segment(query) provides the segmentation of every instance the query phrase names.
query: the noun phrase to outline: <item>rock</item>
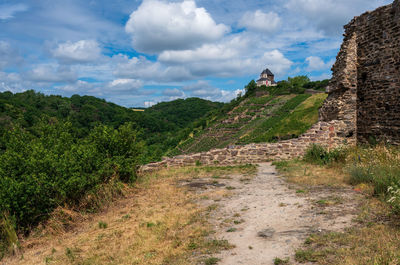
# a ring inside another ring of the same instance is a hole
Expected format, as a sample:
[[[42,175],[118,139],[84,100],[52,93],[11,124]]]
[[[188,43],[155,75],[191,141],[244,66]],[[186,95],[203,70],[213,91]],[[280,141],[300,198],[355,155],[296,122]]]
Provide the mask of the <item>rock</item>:
[[[262,230],[257,233],[258,237],[267,238],[271,238],[275,234],[275,230],[272,228],[268,228],[263,230]]]

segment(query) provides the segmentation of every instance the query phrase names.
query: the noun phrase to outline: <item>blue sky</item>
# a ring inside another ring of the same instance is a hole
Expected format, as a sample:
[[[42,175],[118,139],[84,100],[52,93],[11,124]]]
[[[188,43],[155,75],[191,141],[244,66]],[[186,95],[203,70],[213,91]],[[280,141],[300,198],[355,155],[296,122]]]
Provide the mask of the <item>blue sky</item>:
[[[252,79],[256,79],[265,66],[275,73],[277,81],[301,74],[307,75],[314,80],[329,78],[331,74],[330,68],[334,62],[342,40],[343,27],[351,18],[364,12],[392,2],[391,0],[226,0],[169,1],[157,0],[86,0],[0,0],[0,91],[20,92],[31,89],[45,93],[69,96],[75,94],[96,96],[129,107],[144,107],[163,101],[195,96],[217,101],[229,101]]]

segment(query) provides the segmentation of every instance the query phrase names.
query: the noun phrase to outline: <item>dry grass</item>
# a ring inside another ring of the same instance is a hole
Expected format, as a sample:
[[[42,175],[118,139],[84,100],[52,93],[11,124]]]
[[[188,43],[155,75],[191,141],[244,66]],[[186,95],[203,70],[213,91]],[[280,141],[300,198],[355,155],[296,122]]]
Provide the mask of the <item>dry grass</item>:
[[[278,171],[285,176],[289,182],[307,186],[318,186],[341,187],[353,183],[357,184],[353,189],[366,195],[356,221],[355,226],[341,233],[328,232],[312,235],[306,240],[304,246],[296,252],[296,261],[301,263],[310,262],[315,262],[319,264],[370,265],[376,265],[380,264],[391,265],[400,264],[400,224],[398,216],[393,215],[389,205],[385,202],[384,195],[376,192],[376,183],[380,178],[384,179],[386,173],[396,172],[399,166],[400,156],[400,148],[382,146],[368,147],[369,148],[357,147],[349,149],[347,161],[341,164],[335,164],[331,166],[322,166],[312,165],[302,161],[289,161],[276,163]],[[355,167],[365,168],[367,172],[378,172],[374,176],[378,180],[365,183],[361,181],[355,182],[350,169]],[[380,171],[374,171],[377,167]]]
[[[368,265],[383,264],[393,265],[400,264],[400,233],[398,219],[389,217],[389,209],[383,202],[375,198],[371,198],[365,202],[356,221],[361,225],[354,227],[342,233],[325,233],[312,235],[307,239],[304,247],[297,251],[297,260],[305,262],[310,261],[314,261],[320,264]]]
[[[342,167],[338,165],[334,165],[329,167],[310,164],[299,160],[292,160],[290,161],[274,162],[278,172],[286,178],[288,182],[300,185],[309,186],[320,186],[339,187],[343,187],[348,185],[348,177]]]
[[[200,194],[192,192],[177,184],[182,180],[202,178],[210,178],[217,175],[224,176],[231,174],[243,174],[250,175],[255,173],[257,167],[251,166],[239,166],[237,167],[192,167],[179,169],[163,170],[150,175],[142,176],[135,187],[124,187],[125,198],[113,203],[108,209],[96,214],[91,214],[82,219],[74,218],[80,223],[75,223],[74,229],[67,231],[60,229],[58,234],[54,234],[54,228],[49,228],[53,233],[39,233],[22,241],[23,256],[9,257],[2,261],[6,264],[152,264],[195,264],[194,259],[200,257],[208,257],[219,250],[231,248],[228,242],[216,240],[210,238],[211,228],[206,219],[206,212],[216,209],[204,206],[199,207]],[[215,199],[228,195],[228,191],[222,189],[208,195]]]

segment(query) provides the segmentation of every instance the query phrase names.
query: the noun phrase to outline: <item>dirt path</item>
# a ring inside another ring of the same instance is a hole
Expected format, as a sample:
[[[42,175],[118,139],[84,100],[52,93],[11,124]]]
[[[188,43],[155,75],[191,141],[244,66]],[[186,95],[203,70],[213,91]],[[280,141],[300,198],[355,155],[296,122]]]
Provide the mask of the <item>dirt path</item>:
[[[258,173],[253,180],[243,180],[239,175],[230,179],[226,179],[219,181],[233,190],[233,196],[223,199],[219,204],[218,210],[213,214],[211,222],[215,225],[216,237],[226,239],[232,244],[237,246],[233,249],[219,254],[220,264],[232,265],[239,264],[253,265],[266,264],[273,264],[274,258],[278,257],[282,259],[289,257],[292,265],[294,261],[294,252],[304,241],[309,234],[324,231],[339,231],[351,225],[353,219],[356,215],[358,200],[353,199],[357,196],[351,189],[328,189],[324,188],[316,189],[304,194],[287,184],[282,178],[278,176],[274,168],[270,163],[260,164]]]

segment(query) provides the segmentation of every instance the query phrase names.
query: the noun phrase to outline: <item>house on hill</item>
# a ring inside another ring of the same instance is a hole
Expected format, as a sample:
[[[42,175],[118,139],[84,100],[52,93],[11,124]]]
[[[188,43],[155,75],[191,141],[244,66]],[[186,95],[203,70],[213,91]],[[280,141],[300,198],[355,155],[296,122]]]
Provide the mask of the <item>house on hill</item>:
[[[269,86],[276,86],[277,84],[274,79],[274,75],[267,67],[260,75],[260,80],[259,78],[256,82],[258,87],[264,85],[268,87]]]

